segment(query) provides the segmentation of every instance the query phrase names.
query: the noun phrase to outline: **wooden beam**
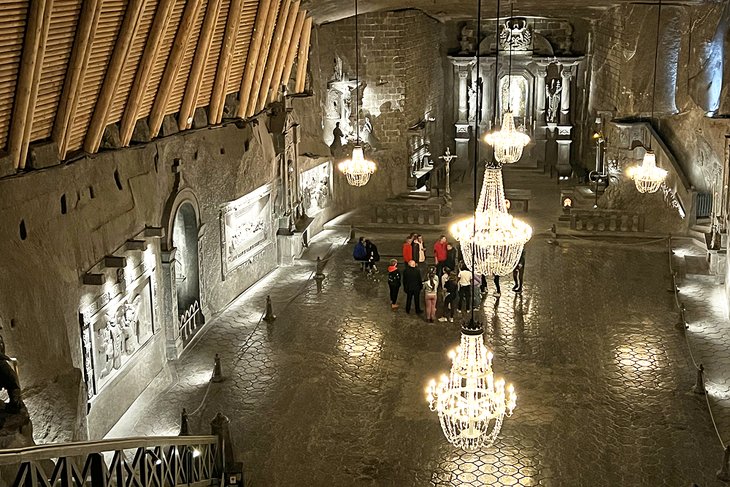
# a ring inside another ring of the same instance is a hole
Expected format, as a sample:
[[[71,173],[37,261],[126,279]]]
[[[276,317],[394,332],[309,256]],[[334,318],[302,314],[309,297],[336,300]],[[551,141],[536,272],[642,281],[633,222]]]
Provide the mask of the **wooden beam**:
[[[84,150],[89,153],[94,153],[98,151],[107,122],[109,111],[124,67],[127,61],[133,41],[137,32],[141,15],[145,6],[146,0],[130,0],[127,5],[123,21],[120,27],[112,54],[107,67],[102,85],[96,102],[95,107],[84,141]]]
[[[224,36],[223,43],[219,57],[209,108],[209,124],[217,124],[221,122],[226,96],[226,89],[230,72],[231,64],[234,48],[238,35],[243,4],[243,0],[231,0]]]
[[[159,53],[174,5],[176,0],[160,0],[150,30],[145,46],[125,108],[120,125],[120,133],[123,147],[129,145],[138,118],[142,100],[147,88],[147,84]]]
[[[240,118],[245,117],[249,101],[251,89],[259,55],[263,41],[264,33],[267,23],[267,16],[270,4],[272,0],[261,0],[259,4],[254,29],[250,46],[247,54],[245,70],[242,79],[239,95],[239,103],[236,116]]]
[[[183,59],[198,12],[200,4],[200,0],[187,0],[170,54],[168,58],[149,118],[150,136],[155,137],[159,132],[172,89]]]
[[[280,83],[288,86],[291,75],[291,72],[293,68],[294,60],[298,51],[298,47],[301,42],[303,29],[307,13],[306,10],[300,10],[296,23],[293,35],[289,47],[284,69]]]
[[[308,17],[305,21],[302,34],[302,39],[300,43],[297,61],[297,71],[295,87],[295,93],[302,93],[305,88],[307,67],[312,26],[312,17]]]
[[[68,138],[78,105],[78,100],[87,68],[92,45],[95,35],[101,9],[102,0],[87,0],[82,2],[73,48],[66,73],[63,90],[61,95],[52,133],[52,139],[58,146],[60,159],[65,159],[67,150]]]
[[[192,116],[195,109],[197,100],[213,37],[220,9],[221,0],[209,0],[194,56],[190,73],[188,77],[183,99],[179,114],[178,125],[181,130],[190,128],[192,124]]]
[[[283,40],[285,30],[287,25],[287,21],[290,10],[291,0],[284,0],[283,4],[279,12],[279,17],[277,21],[275,32],[268,58],[266,68],[258,96],[258,100],[256,104],[256,112],[260,111],[265,107],[268,96],[268,91],[271,87],[271,84],[278,60],[278,56]]]
[[[279,0],[272,0],[269,6],[269,10],[267,16],[265,30],[263,34],[263,40],[259,55],[256,61],[256,66],[253,77],[253,83],[250,91],[248,104],[246,110],[246,118],[250,117],[254,114],[258,98],[258,94],[260,89],[268,55],[272,40],[273,33],[277,18],[277,11],[279,4]]]
[[[29,139],[32,128],[33,114],[46,44],[52,9],[52,0],[38,0],[30,3],[21,61],[15,92],[15,100],[11,122],[8,143],[9,150],[16,169],[23,169],[25,165]]]
[[[274,75],[271,79],[271,85],[269,88],[268,98],[270,103],[276,100],[279,95],[279,88],[281,84],[281,77],[284,73],[284,69],[286,65],[286,59],[289,55],[289,48],[299,15],[299,1],[294,1],[289,10],[289,15],[286,19],[286,26],[284,29],[284,34],[279,51],[279,56],[276,62],[276,66],[274,70]]]

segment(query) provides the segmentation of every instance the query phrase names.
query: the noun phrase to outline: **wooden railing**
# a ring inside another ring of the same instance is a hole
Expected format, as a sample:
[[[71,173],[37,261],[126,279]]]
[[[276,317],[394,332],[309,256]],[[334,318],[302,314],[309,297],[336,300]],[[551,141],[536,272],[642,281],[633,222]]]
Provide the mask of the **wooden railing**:
[[[436,225],[440,224],[440,215],[441,207],[437,204],[420,203],[416,204],[402,203],[381,203],[375,204],[373,216],[373,223],[400,224]]]
[[[172,437],[143,437],[44,445],[0,451],[0,474],[5,484],[14,487],[173,487],[180,485],[208,486],[223,474],[217,436],[176,436]]]
[[[571,229],[576,230],[596,231],[605,232],[643,232],[645,228],[645,217],[643,213],[629,212],[618,210],[596,209],[590,210],[572,209],[570,213],[571,222],[570,225]]]

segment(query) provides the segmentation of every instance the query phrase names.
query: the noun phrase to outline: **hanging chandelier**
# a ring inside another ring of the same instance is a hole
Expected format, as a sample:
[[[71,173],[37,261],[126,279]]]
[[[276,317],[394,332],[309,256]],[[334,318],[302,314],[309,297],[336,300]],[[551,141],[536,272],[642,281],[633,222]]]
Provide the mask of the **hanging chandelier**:
[[[633,179],[637,190],[641,193],[655,193],[661,186],[668,174],[666,170],[659,168],[656,164],[656,156],[653,150],[651,150],[651,138],[650,138],[649,146],[646,151],[641,165],[630,167],[627,172],[628,176]],[[659,0],[658,5],[657,22],[656,26],[657,30],[656,38],[654,62],[653,85],[651,113],[650,122],[654,117],[657,67],[659,40],[659,33],[661,17],[662,0]]]
[[[338,168],[346,177],[349,184],[353,186],[360,187],[367,184],[371,175],[375,172],[376,168],[375,163],[364,158],[363,148],[357,144],[354,148],[350,159],[338,163]]]
[[[442,376],[439,382],[432,380],[426,390],[427,400],[431,410],[438,413],[443,432],[451,444],[467,451],[474,451],[493,444],[500,432],[504,418],[511,416],[516,404],[516,395],[513,385],[505,386],[505,379],[495,379],[492,367],[493,354],[484,345],[482,324],[478,322],[471,321],[462,328],[461,340],[458,347],[449,353],[452,363],[450,374]]]
[[[474,268],[477,275],[503,275],[511,273],[517,265],[524,246],[532,235],[532,228],[526,223],[508,214],[500,166],[488,165],[485,171],[484,180],[477,208],[473,217],[469,217],[456,222],[449,228],[452,235],[459,241],[467,268]]]
[[[528,145],[531,140],[529,136],[516,128],[513,114],[511,108],[511,84],[512,52],[512,38],[508,36],[509,48],[508,91],[508,106],[502,117],[502,123],[500,129],[487,134],[484,138],[485,142],[494,148],[494,156],[497,162],[504,164],[516,163],[522,156],[524,147]],[[498,28],[496,33],[497,43],[497,50],[495,56],[495,78],[494,87],[495,93],[494,97],[495,101],[494,105],[496,113],[497,101],[498,72],[497,65],[499,50],[499,15],[497,21]],[[513,17],[513,3],[510,3],[511,12],[509,16]]]
[[[356,71],[356,95],[355,99],[356,111],[356,144],[353,149],[350,159],[345,160],[337,164],[338,169],[346,176],[348,182],[351,186],[360,187],[367,184],[372,174],[376,171],[377,167],[375,163],[369,160],[365,159],[363,148],[360,144],[359,105],[359,89],[360,85],[359,78],[359,45],[358,22],[358,0],[355,0],[355,41],[356,53],[355,57]]]
[[[641,193],[654,193],[660,188],[667,176],[667,171],[661,168],[656,165],[656,156],[653,151],[647,150],[645,154],[641,165],[629,168],[628,173],[633,180],[637,189]]]

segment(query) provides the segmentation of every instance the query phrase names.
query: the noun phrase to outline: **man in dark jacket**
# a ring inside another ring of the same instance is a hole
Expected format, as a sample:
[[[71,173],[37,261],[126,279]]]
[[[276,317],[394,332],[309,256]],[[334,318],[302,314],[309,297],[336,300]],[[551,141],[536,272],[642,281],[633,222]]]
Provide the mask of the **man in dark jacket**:
[[[410,260],[407,265],[403,273],[403,287],[407,297],[406,306],[406,312],[410,314],[411,303],[415,298],[415,308],[417,315],[422,312],[420,305],[420,294],[423,284],[421,274],[414,260]]]
[[[451,243],[447,243],[446,248],[447,250],[446,254],[446,258],[444,262],[444,267],[448,267],[450,269],[457,269],[457,250],[453,247]]]

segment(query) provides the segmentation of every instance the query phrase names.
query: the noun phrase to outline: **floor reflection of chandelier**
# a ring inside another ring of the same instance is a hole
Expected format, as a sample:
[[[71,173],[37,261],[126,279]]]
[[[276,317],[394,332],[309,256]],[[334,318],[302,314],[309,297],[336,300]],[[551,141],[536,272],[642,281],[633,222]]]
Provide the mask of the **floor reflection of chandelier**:
[[[518,263],[524,245],[531,238],[532,230],[528,224],[511,216],[508,212],[504,192],[501,168],[493,166],[487,166],[478,205],[474,217],[465,218],[454,223],[450,229],[453,236],[459,241],[466,266],[474,271],[478,275],[503,275],[511,273]]]
[[[633,179],[637,190],[641,193],[652,193],[656,192],[664,181],[667,175],[667,171],[656,166],[656,157],[654,151],[647,151],[640,166],[631,167],[628,171],[629,176]]]
[[[373,162],[364,158],[363,148],[360,146],[354,146],[351,158],[338,163],[338,168],[346,177],[349,184],[353,186],[363,186],[367,184],[371,175],[376,171],[376,164]]]
[[[513,115],[511,111],[506,111],[503,115],[502,124],[500,130],[489,133],[485,137],[485,141],[494,148],[495,158],[498,162],[505,164],[515,163],[521,158],[524,148],[531,140],[529,136],[516,128]]]
[[[427,398],[431,410],[438,413],[443,432],[451,444],[468,451],[474,451],[493,444],[500,432],[505,416],[510,416],[516,405],[516,394],[512,385],[505,386],[504,379],[495,379],[492,368],[492,354],[484,345],[482,324],[473,320],[463,326],[460,345],[457,349],[448,354],[453,362],[449,376],[443,375],[439,382],[432,380],[427,389]]]

